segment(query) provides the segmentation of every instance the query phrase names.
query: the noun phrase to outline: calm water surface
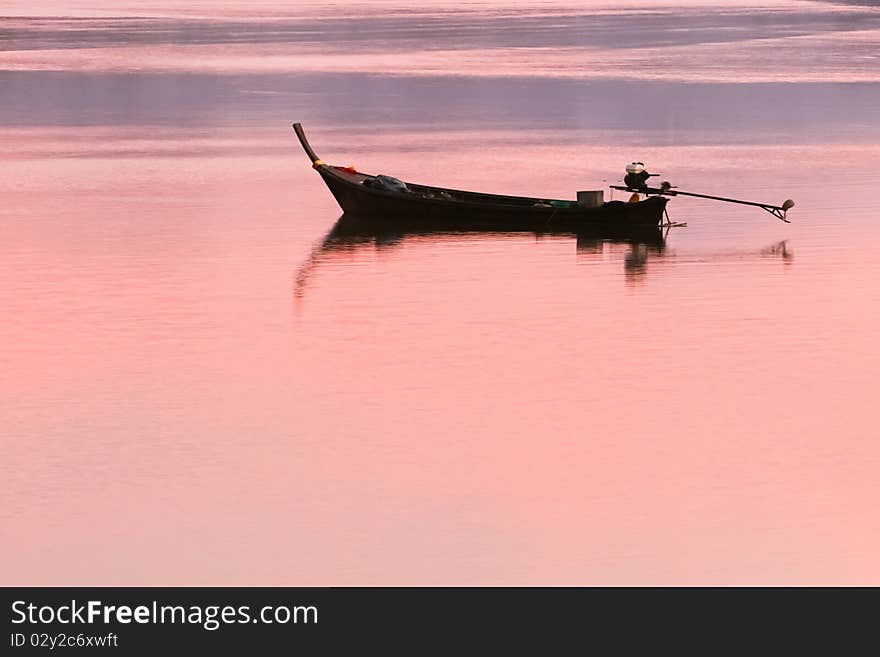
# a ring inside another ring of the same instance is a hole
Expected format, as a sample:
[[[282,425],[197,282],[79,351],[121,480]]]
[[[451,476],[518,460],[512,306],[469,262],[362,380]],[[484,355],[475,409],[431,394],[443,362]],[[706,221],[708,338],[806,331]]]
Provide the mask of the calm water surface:
[[[40,10],[13,0],[0,21],[0,227],[0,428],[4,456],[0,464],[0,582],[19,584],[879,584],[877,342],[880,290],[875,164],[880,156],[880,10],[868,3],[779,2],[591,5],[435,2],[415,11],[387,3],[223,5],[203,3],[46,3]],[[684,189],[775,202],[795,198],[789,226],[756,209],[678,198],[669,203],[673,219],[689,225],[671,230],[662,244],[617,243],[535,234],[401,235],[325,241],[340,211],[295,141],[289,123],[301,119],[323,160],[428,184],[562,198],[620,181],[625,163],[638,158]]]

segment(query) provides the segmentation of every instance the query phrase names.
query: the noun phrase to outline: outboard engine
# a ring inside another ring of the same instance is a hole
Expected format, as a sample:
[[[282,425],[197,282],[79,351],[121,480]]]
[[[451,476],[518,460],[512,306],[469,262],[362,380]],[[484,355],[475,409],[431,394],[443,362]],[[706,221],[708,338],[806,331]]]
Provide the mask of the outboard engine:
[[[641,189],[646,187],[648,179],[653,176],[660,174],[651,174],[646,171],[644,163],[640,162],[632,162],[626,166],[627,175],[624,177],[624,182],[627,187],[633,189]]]

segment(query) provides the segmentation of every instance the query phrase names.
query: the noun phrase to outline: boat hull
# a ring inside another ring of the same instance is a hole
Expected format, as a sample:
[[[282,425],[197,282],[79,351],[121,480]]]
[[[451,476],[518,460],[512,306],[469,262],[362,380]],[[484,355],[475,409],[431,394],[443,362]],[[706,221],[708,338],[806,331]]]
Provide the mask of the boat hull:
[[[582,229],[601,227],[612,232],[656,227],[662,222],[667,198],[651,197],[643,201],[631,203],[612,201],[594,208],[575,207],[552,207],[535,199],[478,194],[410,185],[415,190],[410,193],[392,192],[365,186],[362,180],[372,177],[347,172],[336,167],[320,164],[315,167],[346,215],[358,217],[380,227],[393,228],[401,225],[411,229],[466,231],[477,230],[565,230],[576,232]],[[438,198],[436,193],[447,194],[453,198]]]

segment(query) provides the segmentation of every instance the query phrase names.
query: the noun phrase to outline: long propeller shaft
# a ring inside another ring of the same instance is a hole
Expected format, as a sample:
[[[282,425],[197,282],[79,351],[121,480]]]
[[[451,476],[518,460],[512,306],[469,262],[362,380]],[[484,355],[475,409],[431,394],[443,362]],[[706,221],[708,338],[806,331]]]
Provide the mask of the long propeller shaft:
[[[610,185],[612,189],[648,194],[652,194],[672,196],[681,195],[719,201],[759,207],[780,219],[790,223],[786,216],[787,210],[794,206],[793,200],[787,200],[780,206],[759,202],[688,192],[667,188],[655,188],[649,187],[635,188],[626,186]]]

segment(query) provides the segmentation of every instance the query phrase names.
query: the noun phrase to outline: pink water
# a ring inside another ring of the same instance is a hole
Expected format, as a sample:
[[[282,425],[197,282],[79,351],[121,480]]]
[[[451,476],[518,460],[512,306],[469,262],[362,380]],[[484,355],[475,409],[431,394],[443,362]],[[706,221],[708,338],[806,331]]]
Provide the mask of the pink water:
[[[258,11],[169,3],[65,3],[36,21],[26,3],[12,3],[0,25],[11,36],[0,45],[0,226],[0,312],[0,584],[878,584],[880,434],[874,400],[880,361],[876,344],[880,306],[874,164],[880,156],[880,62],[875,58],[880,16],[874,7],[795,2],[677,8],[570,4],[436,3],[418,11],[346,2],[344,9],[262,2]],[[625,163],[637,157],[684,189],[797,204],[787,225],[758,210],[679,198],[669,204],[673,219],[689,225],[669,232],[663,248],[530,234],[412,235],[347,244],[322,244],[340,212],[288,129],[301,119],[322,159],[404,179],[461,188],[565,198],[618,181]],[[765,55],[786,52],[778,68]]]

